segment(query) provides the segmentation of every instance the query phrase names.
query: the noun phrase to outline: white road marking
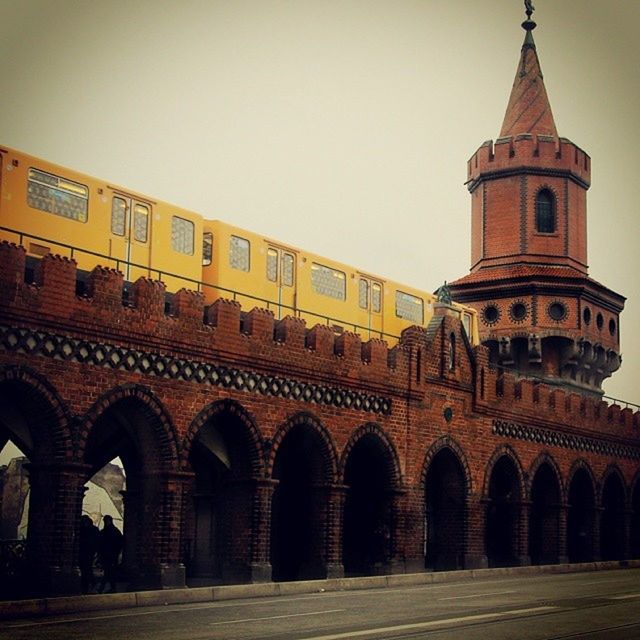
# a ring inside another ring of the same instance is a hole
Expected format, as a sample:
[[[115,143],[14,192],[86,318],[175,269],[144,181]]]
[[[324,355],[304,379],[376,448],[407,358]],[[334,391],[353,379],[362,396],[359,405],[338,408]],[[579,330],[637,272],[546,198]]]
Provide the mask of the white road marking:
[[[462,599],[475,598],[487,596],[498,595],[502,595],[516,593],[516,591],[511,590],[509,591],[493,592],[470,594],[471,595],[456,596],[440,598],[436,599],[439,601],[444,601]]]
[[[629,599],[640,598],[640,593],[635,593],[637,594],[627,594],[615,596],[611,596],[607,599],[616,600],[620,600]]]
[[[264,617],[232,620],[210,623],[209,626],[217,626],[222,625],[235,624],[258,621],[274,620],[307,616],[327,614],[331,613],[344,612],[346,609],[337,609],[333,610],[326,610],[293,614],[280,615]]]
[[[352,638],[357,638],[380,634],[402,631],[425,629],[441,626],[449,625],[460,622],[464,623],[481,620],[486,620],[509,616],[515,616],[559,609],[554,606],[542,606],[540,607],[512,610],[501,612],[489,613],[435,620],[419,623],[414,623],[389,627],[382,627],[350,632],[305,638],[304,640],[340,640]]]

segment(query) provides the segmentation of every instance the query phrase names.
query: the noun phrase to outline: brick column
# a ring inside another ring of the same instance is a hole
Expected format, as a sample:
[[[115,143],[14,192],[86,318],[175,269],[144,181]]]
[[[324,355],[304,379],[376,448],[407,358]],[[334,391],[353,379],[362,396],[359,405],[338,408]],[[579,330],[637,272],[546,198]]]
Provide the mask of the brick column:
[[[568,512],[569,506],[566,501],[558,504],[556,507],[558,510],[558,531],[557,554],[558,554],[557,561],[560,564],[565,564],[569,562],[567,543],[567,530]]]
[[[601,560],[601,520],[604,509],[597,505],[594,509],[592,537],[592,559],[597,562]]]
[[[32,578],[32,592],[46,594],[80,593],[80,584],[78,562],[78,535],[84,490],[88,467],[82,464],[56,463],[47,464],[29,463],[26,466],[28,473],[30,486],[27,549],[27,559]]]
[[[465,536],[464,565],[464,569],[487,568],[488,564],[485,541],[486,523],[487,500],[482,498],[480,494],[468,494],[466,501]]]
[[[390,490],[389,495],[389,534],[388,555],[389,557],[386,569],[389,574],[406,573],[405,554],[405,542],[402,538],[402,532],[404,532],[403,514],[405,513],[405,505],[408,492],[406,488],[401,487]]]
[[[343,552],[343,522],[344,506],[346,495],[347,487],[343,485],[331,485],[327,488],[326,521],[325,525],[326,535],[326,578],[339,578],[344,577]]]
[[[260,477],[256,482],[253,500],[252,513],[252,532],[250,578],[252,582],[269,582],[272,578],[272,566],[270,560],[271,516],[272,499],[275,488],[279,481]]]
[[[631,526],[633,514],[633,509],[624,509],[621,513],[622,521],[621,525],[622,529],[621,531],[622,537],[622,549],[621,560],[628,560],[632,557],[631,546]]]
[[[529,553],[529,523],[531,507],[532,502],[523,500],[523,501],[513,503],[514,513],[518,520],[515,527],[517,539],[514,542],[515,559],[518,565],[523,566],[531,565],[531,559]]]

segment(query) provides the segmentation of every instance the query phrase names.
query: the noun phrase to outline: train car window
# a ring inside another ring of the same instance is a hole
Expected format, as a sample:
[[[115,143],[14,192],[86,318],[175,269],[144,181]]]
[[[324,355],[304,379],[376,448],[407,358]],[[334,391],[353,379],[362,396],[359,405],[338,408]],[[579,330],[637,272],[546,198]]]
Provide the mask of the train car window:
[[[380,284],[374,282],[371,286],[371,299],[372,311],[377,313],[381,313],[382,299],[382,288]]]
[[[123,236],[125,235],[126,223],[126,210],[127,206],[125,200],[115,196],[112,201],[111,224],[111,231],[114,235]]]
[[[148,238],[149,207],[140,203],[136,203],[134,209],[134,239],[139,242],[146,243]]]
[[[193,255],[194,251],[194,234],[195,226],[193,222],[173,215],[172,220],[171,239],[173,251],[189,255]]]
[[[213,256],[213,234],[210,232],[205,232],[203,235],[203,255],[202,266],[208,266],[212,264]]]
[[[312,288],[316,293],[344,301],[346,298],[346,275],[342,272],[316,263],[312,263],[311,268],[311,276]]]
[[[250,270],[250,242],[243,238],[232,235],[230,239],[229,264],[231,268],[247,272]]]
[[[369,284],[367,280],[360,278],[359,283],[359,304],[360,308],[364,309],[368,309],[369,303]]]
[[[423,324],[424,313],[423,312],[424,304],[422,299],[413,295],[399,291],[396,291],[396,316],[400,317],[419,324]]]
[[[278,268],[278,252],[275,250],[270,248],[267,250],[266,271],[267,279],[272,282],[277,282],[278,273],[277,275]]]
[[[89,191],[87,186],[31,167],[28,172],[27,202],[30,207],[80,222],[86,222],[88,214],[88,201]]]
[[[294,285],[294,258],[292,254],[287,253],[283,253],[282,258],[282,282],[284,286],[293,287]]]

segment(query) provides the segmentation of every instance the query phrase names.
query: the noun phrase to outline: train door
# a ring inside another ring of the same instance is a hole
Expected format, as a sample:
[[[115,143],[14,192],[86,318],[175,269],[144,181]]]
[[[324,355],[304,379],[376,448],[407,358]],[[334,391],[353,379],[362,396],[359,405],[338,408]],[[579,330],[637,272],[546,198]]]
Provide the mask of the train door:
[[[111,215],[111,235],[110,240],[111,256],[123,262],[118,268],[123,271],[126,280],[132,281],[142,276],[150,275],[149,268],[150,264],[150,243],[151,205],[121,194],[114,194],[112,198]],[[148,267],[144,269],[139,267]]]
[[[360,275],[358,292],[359,302],[359,307],[361,312],[359,317],[364,319],[364,323],[362,326],[369,330],[367,337],[376,337],[375,334],[379,334],[384,330],[383,321],[383,287],[381,282]]]
[[[280,319],[288,315],[295,315],[296,305],[296,255],[292,252],[271,245],[267,246],[266,264],[267,296],[270,301],[277,302],[276,318]]]

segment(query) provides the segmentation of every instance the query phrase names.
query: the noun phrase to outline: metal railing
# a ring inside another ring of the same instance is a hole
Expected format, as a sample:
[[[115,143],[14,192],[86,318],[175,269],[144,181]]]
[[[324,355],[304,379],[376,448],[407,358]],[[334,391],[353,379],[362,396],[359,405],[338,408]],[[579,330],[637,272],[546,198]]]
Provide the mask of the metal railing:
[[[54,247],[66,250],[68,254],[63,256],[75,260],[77,256],[89,256],[96,259],[96,264],[123,272],[123,268],[136,269],[147,273],[147,277],[162,281],[166,278],[174,279],[183,284],[185,288],[203,293],[211,290],[216,297],[228,298],[234,301],[247,300],[269,310],[277,310],[277,320],[288,314],[302,319],[310,318],[318,320],[318,324],[323,324],[335,330],[351,330],[355,333],[366,335],[368,339],[372,337],[386,338],[395,342],[399,341],[399,336],[313,311],[271,300],[238,290],[208,283],[179,274],[126,260],[86,249],[73,245],[9,228],[0,225],[0,231],[15,235],[18,239],[17,244],[27,249],[25,243],[26,239],[42,242]],[[108,261],[103,265],[97,259]],[[129,295],[126,289],[125,296]]]

